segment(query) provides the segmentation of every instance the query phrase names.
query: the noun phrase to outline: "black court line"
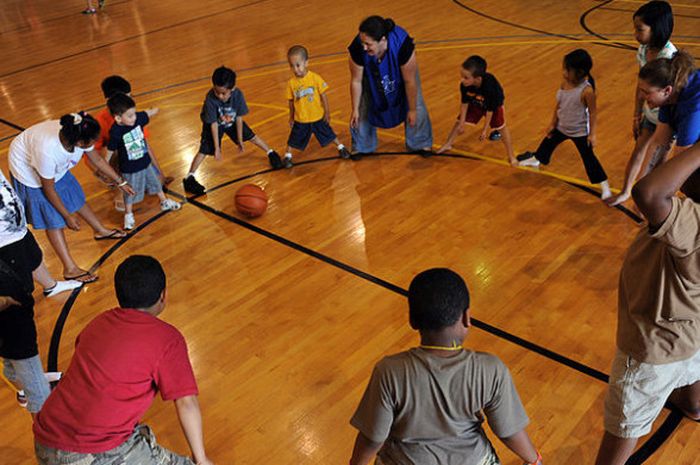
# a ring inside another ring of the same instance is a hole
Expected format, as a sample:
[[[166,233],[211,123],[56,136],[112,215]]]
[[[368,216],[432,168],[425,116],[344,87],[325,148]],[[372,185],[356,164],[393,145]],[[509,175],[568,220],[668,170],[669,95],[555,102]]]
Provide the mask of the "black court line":
[[[586,20],[589,14],[613,2],[615,0],[605,0],[605,1],[588,9],[580,16],[579,21],[581,27],[589,33],[605,41],[611,41],[608,38],[594,31],[588,27]],[[610,42],[623,48],[632,50],[636,50],[636,47],[631,46],[627,44],[623,44],[618,42]]]
[[[604,6],[599,9],[603,10],[620,12],[624,12],[633,14],[638,10],[632,9],[628,9],[613,7]],[[680,14],[673,11],[673,18],[679,18],[700,19],[700,16],[691,15],[685,14]],[[685,37],[696,38],[699,36],[680,36],[674,35],[675,38],[680,37]]]
[[[211,13],[199,16],[183,21],[175,23],[142,33],[123,38],[118,40],[87,49],[50,60],[14,70],[0,75],[0,79],[6,77],[50,64],[58,62],[94,51],[109,47],[113,45],[125,42],[152,34],[160,32],[205,19],[234,11],[266,2],[269,0],[256,0],[251,2]]]
[[[643,463],[660,448],[678,427],[685,415],[667,404],[666,407],[672,410],[660,427],[638,448],[626,462],[625,465],[639,465]]]
[[[574,35],[563,34],[551,32],[527,26],[522,24],[509,21],[484,13],[474,8],[472,8],[466,5],[459,0],[452,0],[453,3],[466,10],[472,13],[490,20],[513,27],[555,37],[559,37],[573,41],[581,41],[582,39]],[[622,49],[628,49],[628,46],[622,47],[618,44],[613,43],[605,39],[604,41],[598,42],[593,42],[593,44],[608,47]],[[613,0],[606,0],[607,3]],[[599,37],[596,33],[595,36]]]
[[[0,123],[1,123],[19,131],[23,131],[26,129],[25,128],[9,121],[2,118],[0,118]]]
[[[58,359],[61,337],[67,319],[84,285],[72,292],[64,304],[54,326],[50,342],[47,360],[47,371],[51,372],[58,371]],[[93,273],[125,243],[145,228],[170,212],[168,211],[162,211],[147,220],[136,228],[126,236],[117,241],[90,267],[89,271]]]

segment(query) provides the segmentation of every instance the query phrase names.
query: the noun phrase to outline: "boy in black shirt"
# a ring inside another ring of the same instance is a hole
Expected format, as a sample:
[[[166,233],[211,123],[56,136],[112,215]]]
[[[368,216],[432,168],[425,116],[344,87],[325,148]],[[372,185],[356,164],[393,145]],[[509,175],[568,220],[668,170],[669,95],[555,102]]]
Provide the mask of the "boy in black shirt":
[[[240,89],[236,87],[236,73],[227,67],[221,66],[214,71],[212,78],[213,88],[207,93],[201,112],[202,128],[200,146],[197,154],[193,160],[188,174],[183,180],[184,191],[197,195],[204,194],[205,188],[194,177],[196,170],[207,156],[214,156],[217,161],[222,160],[221,141],[225,133],[238,147],[240,152],[244,151],[244,141],[250,141],[266,152],[272,169],[282,169],[282,162],[277,152],[269,148],[263,139],[256,135],[253,131],[243,120],[243,116],[248,114],[248,108],[243,94]]]
[[[110,130],[110,135],[107,147],[107,159],[110,160],[116,150],[119,161],[118,165],[125,180],[135,191],[135,195],[124,194],[125,211],[124,224],[124,230],[130,230],[135,228],[135,219],[133,213],[133,204],[143,201],[144,194],[157,195],[160,201],[161,210],[179,210],[182,206],[177,202],[168,198],[164,195],[159,175],[151,161],[149,146],[145,138],[143,128],[150,122],[150,117],[156,114],[158,110],[154,109],[141,112],[136,111],[134,100],[126,94],[118,93],[108,100],[107,105],[115,120]]]
[[[484,58],[475,55],[470,57],[462,64],[460,89],[461,95],[461,104],[459,116],[444,145],[436,153],[442,153],[452,148],[452,144],[457,135],[464,133],[464,123],[476,124],[484,117],[484,127],[478,139],[482,141],[488,137],[491,140],[502,140],[506,150],[509,161],[512,166],[518,166],[512,146],[510,132],[505,122],[504,93],[500,84],[492,74],[486,72],[487,64]],[[489,136],[489,126],[492,130]]]

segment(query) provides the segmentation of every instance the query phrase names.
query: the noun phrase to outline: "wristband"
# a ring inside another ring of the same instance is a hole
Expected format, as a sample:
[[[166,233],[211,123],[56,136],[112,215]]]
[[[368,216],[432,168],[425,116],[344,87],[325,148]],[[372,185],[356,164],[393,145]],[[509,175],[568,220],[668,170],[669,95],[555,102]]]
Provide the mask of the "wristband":
[[[127,185],[129,183],[125,180],[122,180],[122,182],[117,184],[118,187],[123,187]]]

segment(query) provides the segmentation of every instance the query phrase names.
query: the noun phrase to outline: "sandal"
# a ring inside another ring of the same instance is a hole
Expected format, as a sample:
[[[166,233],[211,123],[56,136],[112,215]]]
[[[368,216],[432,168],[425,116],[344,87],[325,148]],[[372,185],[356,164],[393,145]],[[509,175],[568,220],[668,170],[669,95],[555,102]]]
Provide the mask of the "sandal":
[[[100,278],[96,275],[92,274],[88,271],[87,271],[75,276],[64,276],[64,280],[74,280],[79,281],[85,284],[91,283],[96,281]]]
[[[127,235],[128,234],[123,231],[116,229],[112,229],[110,233],[107,235],[103,236],[99,236],[95,235],[93,239],[97,241],[104,240],[116,240],[121,239],[127,236]]]

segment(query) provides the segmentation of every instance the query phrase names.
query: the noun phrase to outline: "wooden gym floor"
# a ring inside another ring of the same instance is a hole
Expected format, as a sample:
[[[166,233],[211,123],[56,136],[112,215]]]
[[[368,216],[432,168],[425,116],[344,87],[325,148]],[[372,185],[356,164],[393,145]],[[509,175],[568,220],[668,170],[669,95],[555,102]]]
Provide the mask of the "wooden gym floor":
[[[89,230],[68,233],[71,249],[82,267],[96,266],[101,280],[82,289],[77,298],[38,299],[37,314],[42,359],[66,369],[76,335],[94,315],[116,304],[111,281],[115,266],[130,253],[149,253],[160,259],[169,274],[169,303],[163,318],[185,333],[200,388],[208,455],[219,464],[328,464],[348,461],[355,432],[348,423],[377,359],[416,345],[418,338],[408,327],[403,291],[417,272],[432,266],[449,266],[463,275],[470,287],[478,326],[471,330],[467,346],[497,354],[510,368],[532,421],[528,430],[549,464],[591,465],[601,436],[604,383],[615,349],[617,280],[623,254],[640,226],[624,211],[606,208],[589,189],[574,145],[562,145],[549,167],[538,172],[508,167],[500,142],[478,143],[476,128],[457,139],[453,157],[420,158],[412,155],[379,155],[355,163],[334,158],[335,150],[311,144],[292,171],[269,172],[263,154],[250,145],[242,155],[226,140],[223,163],[207,160],[198,176],[213,192],[185,205],[181,211],[160,215],[155,200],[146,200],[136,211],[139,228],[127,241],[94,243]],[[436,147],[445,140],[458,109],[458,66],[470,54],[482,54],[505,88],[508,121],[517,151],[536,148],[551,115],[564,53],[583,46],[593,55],[600,113],[597,151],[614,187],[620,187],[632,145],[630,123],[636,71],[631,16],[641,1],[547,1],[483,0],[315,2],[299,1],[160,1],[114,0],[98,16],[82,16],[82,1],[6,0],[0,12],[0,146],[3,170],[7,175],[6,150],[17,129],[79,109],[98,109],[104,104],[98,83],[115,72],[131,80],[137,105],[162,109],[153,122],[150,141],[167,174],[175,176],[174,197],[182,194],[181,180],[198,145],[200,108],[213,69],[223,63],[236,69],[252,113],[246,119],[271,146],[282,152],[288,133],[284,88],[288,75],[286,48],[298,42],[311,49],[310,68],[328,80],[334,129],[348,145],[349,75],[345,50],[361,20],[372,13],[392,17],[416,39],[424,93],[433,123]],[[0,463],[29,465],[33,460],[30,415],[18,408],[9,388],[0,390]],[[700,427],[684,419],[676,427],[666,411],[655,424],[655,432],[673,432],[646,464],[699,464]],[[172,405],[157,401],[145,417],[163,444],[184,454],[187,450]],[[700,54],[699,1],[672,2],[676,16],[675,44]],[[271,200],[267,214],[247,223],[233,211],[233,192],[245,181],[264,186]],[[81,165],[76,170],[91,204],[107,225],[121,226],[122,217],[112,209],[112,194]],[[402,129],[382,132],[380,152],[403,152]],[[60,276],[61,267],[42,233],[37,233],[51,271]],[[520,462],[498,442],[493,441],[506,465]],[[56,345],[49,351],[51,335],[58,325]]]

